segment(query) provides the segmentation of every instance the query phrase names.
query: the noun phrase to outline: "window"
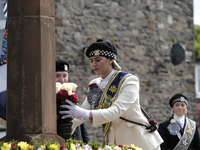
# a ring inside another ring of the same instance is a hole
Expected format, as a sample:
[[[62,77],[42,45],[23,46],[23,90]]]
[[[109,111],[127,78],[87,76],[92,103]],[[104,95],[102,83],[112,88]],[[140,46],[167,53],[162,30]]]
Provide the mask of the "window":
[[[198,98],[199,100],[200,96],[200,63],[198,62],[196,62],[195,67],[195,84],[196,98]]]

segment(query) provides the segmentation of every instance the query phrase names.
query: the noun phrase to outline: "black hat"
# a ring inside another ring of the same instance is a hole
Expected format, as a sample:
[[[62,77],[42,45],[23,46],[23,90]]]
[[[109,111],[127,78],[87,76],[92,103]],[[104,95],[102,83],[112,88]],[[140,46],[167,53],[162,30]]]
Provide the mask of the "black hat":
[[[64,60],[59,59],[57,60],[56,61],[56,72],[60,71],[64,71],[68,72],[69,68],[69,63],[68,62]]]
[[[88,47],[86,52],[86,56],[89,58],[93,56],[101,56],[114,59],[114,60],[116,59],[117,51],[116,47],[109,41],[107,40],[99,39],[94,43],[93,43]]]
[[[179,93],[174,95],[173,95],[169,101],[169,104],[172,108],[173,106],[176,102],[185,102],[186,105],[188,105],[188,98],[184,95]]]

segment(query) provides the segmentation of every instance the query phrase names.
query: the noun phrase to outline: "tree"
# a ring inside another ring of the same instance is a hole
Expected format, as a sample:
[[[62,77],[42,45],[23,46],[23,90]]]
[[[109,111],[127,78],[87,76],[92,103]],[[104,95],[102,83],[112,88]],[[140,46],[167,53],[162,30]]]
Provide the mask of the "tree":
[[[200,59],[200,26],[199,25],[195,25],[194,29],[195,35],[195,39],[194,43],[195,49],[196,57],[199,57]]]

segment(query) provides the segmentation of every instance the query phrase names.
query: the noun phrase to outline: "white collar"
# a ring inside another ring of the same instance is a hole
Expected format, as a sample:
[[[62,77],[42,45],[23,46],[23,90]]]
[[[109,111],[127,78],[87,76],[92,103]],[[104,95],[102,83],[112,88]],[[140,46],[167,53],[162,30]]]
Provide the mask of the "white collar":
[[[108,83],[111,77],[111,76],[117,71],[113,69],[105,79],[104,80],[101,76],[101,82],[99,84],[100,89],[104,90],[104,89]]]
[[[101,82],[102,81],[109,81],[111,77],[116,71],[117,70],[113,69],[108,76],[104,79],[102,78]]]
[[[174,114],[174,118],[182,127],[183,128],[185,121],[185,115],[181,116],[182,117],[175,115],[177,114]]]

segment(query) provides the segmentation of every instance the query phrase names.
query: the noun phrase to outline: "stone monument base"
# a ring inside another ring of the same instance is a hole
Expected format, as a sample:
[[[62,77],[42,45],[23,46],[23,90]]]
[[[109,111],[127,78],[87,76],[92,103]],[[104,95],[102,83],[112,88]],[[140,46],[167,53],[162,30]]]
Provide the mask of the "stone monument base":
[[[4,137],[0,139],[0,141],[4,141],[7,142],[13,140],[13,139],[19,141],[23,141],[28,143],[33,139],[35,139],[40,138],[41,144],[43,144],[45,140],[51,140],[56,141],[60,144],[62,145],[65,141],[64,139],[56,134],[51,134],[52,133],[48,134],[25,134],[11,135],[7,135]]]

